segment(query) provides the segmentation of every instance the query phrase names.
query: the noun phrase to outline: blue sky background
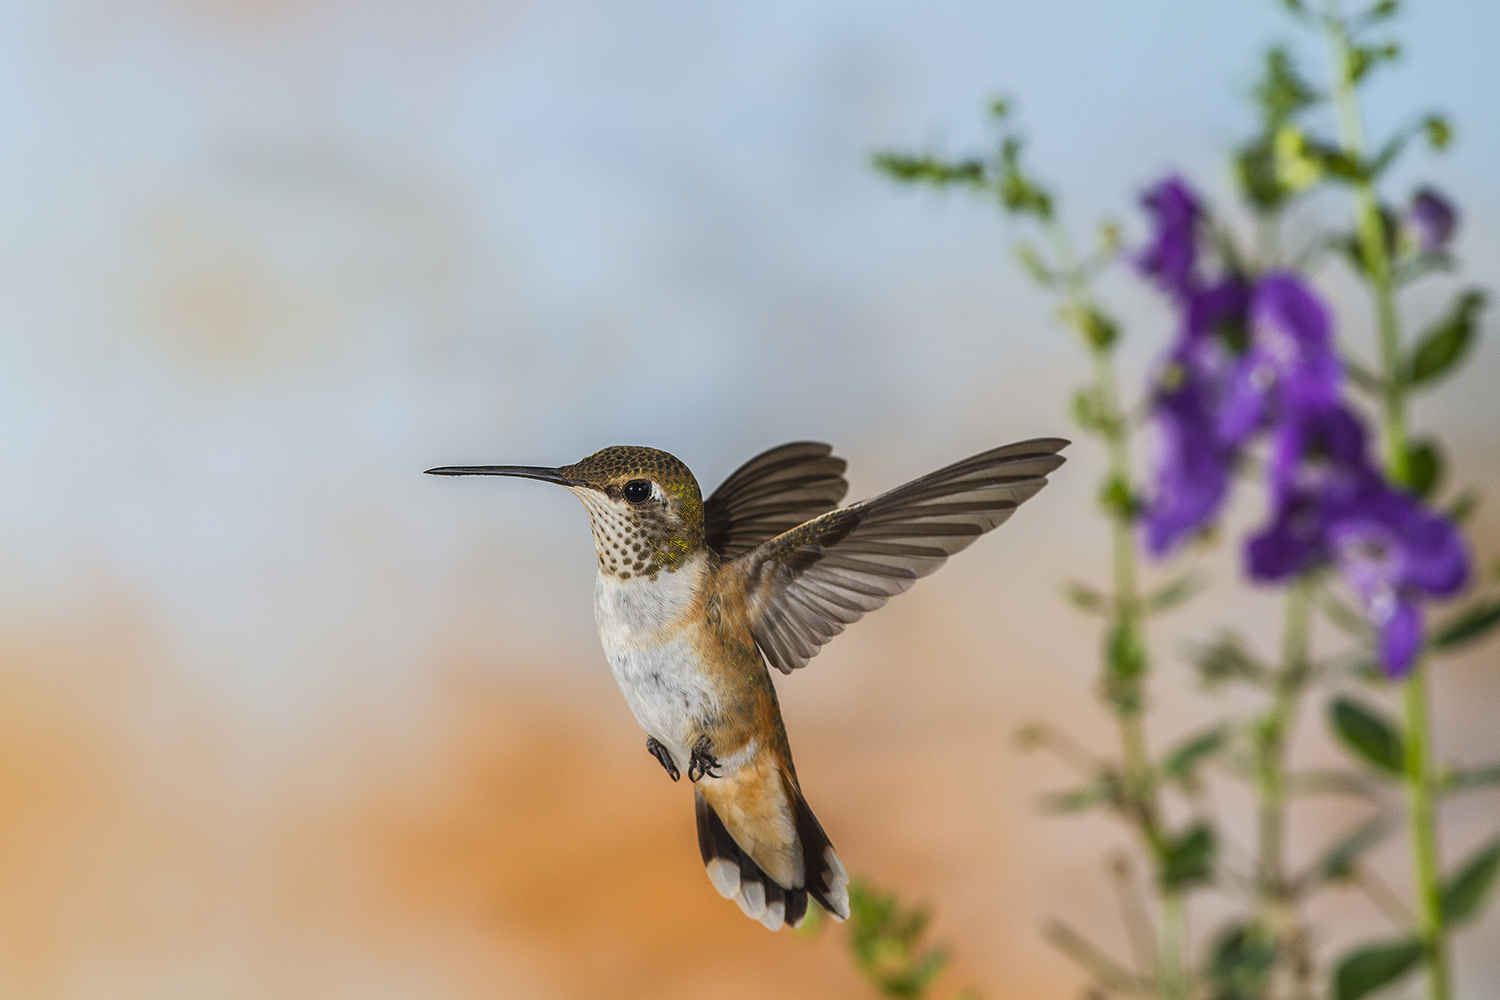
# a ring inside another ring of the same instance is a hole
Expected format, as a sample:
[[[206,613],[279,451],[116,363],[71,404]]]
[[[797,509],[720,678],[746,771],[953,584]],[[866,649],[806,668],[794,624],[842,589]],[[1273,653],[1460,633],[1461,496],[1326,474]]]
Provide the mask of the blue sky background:
[[[63,606],[104,576],[142,596],[192,667],[274,686],[279,669],[304,677],[373,622],[395,650],[430,640],[452,569],[476,543],[522,545],[530,573],[553,563],[585,578],[590,568],[577,513],[543,491],[422,481],[410,471],[450,461],[563,462],[618,441],[649,443],[679,453],[709,486],[750,453],[787,438],[828,438],[852,458],[857,492],[1000,440],[1063,430],[1061,403],[1082,372],[1076,351],[1008,257],[1014,234],[982,203],[896,189],[867,166],[876,149],[979,149],[987,99],[1012,94],[1031,142],[1029,161],[1060,195],[1066,220],[1083,238],[1107,215],[1138,237],[1137,192],[1167,170],[1181,170],[1221,202],[1229,195],[1224,155],[1254,120],[1245,98],[1267,40],[1293,40],[1313,76],[1323,59],[1273,3],[615,4],[192,3],[12,5],[0,36],[7,117],[0,157],[0,311],[5,465],[24,470],[0,491],[5,603],[22,614]],[[1374,136],[1433,106],[1449,110],[1459,139],[1448,157],[1416,153],[1388,185],[1399,196],[1424,177],[1454,194],[1466,213],[1459,244],[1473,280],[1495,282],[1499,133],[1492,125],[1500,15],[1492,4],[1416,5],[1394,25],[1410,54],[1372,86],[1365,106]],[[1159,350],[1170,319],[1152,295],[1121,279],[1113,302],[1132,324],[1128,366],[1138,375]],[[1498,355],[1485,344],[1472,375],[1433,409],[1480,442]],[[496,510],[538,527],[518,543]],[[1439,307],[1437,293],[1417,293],[1415,313]]]

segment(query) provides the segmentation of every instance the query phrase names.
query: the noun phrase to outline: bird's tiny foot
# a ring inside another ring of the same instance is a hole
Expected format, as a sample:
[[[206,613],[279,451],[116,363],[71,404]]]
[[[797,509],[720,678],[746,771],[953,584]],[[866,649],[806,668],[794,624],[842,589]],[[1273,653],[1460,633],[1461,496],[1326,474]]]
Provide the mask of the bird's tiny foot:
[[[690,780],[694,782],[705,776],[716,778],[722,777],[717,771],[719,763],[712,751],[712,744],[707,736],[701,736],[694,745],[691,752],[689,771]]]
[[[680,773],[669,751],[653,737],[648,736],[647,743],[647,749],[660,763],[674,782],[679,780]]]

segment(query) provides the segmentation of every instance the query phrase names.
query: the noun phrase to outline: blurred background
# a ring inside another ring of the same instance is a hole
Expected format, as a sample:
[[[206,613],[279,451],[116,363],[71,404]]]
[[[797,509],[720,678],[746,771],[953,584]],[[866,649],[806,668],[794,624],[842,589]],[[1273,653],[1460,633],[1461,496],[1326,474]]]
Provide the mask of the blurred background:
[[[1274,2],[701,4],[436,0],[11,0],[0,19],[0,949],[0,995],[20,997],[821,997],[865,995],[835,927],[815,941],[769,934],[716,895],[700,868],[687,790],[664,779],[608,674],[591,618],[594,561],[583,510],[565,493],[533,482],[423,478],[436,464],[563,464],[612,443],[650,444],[681,456],[708,490],[749,455],[788,439],[827,439],[848,459],[855,499],[1005,440],[1072,432],[1064,408],[1085,362],[1008,254],[1013,235],[990,206],[898,189],[868,167],[874,150],[978,147],[988,98],[1012,94],[1032,141],[1028,156],[1079,233],[1111,214],[1139,239],[1138,190],[1175,168],[1227,205],[1226,152],[1254,123],[1246,97],[1266,43],[1295,36]],[[806,793],[851,870],[937,908],[936,932],[956,953],[949,982],[995,998],[1075,995],[1083,979],[1037,932],[1051,914],[1125,948],[1103,862],[1125,840],[1107,820],[1039,816],[1035,796],[1070,781],[1056,762],[1018,753],[1011,735],[1027,719],[1050,717],[1105,752],[1114,738],[1092,696],[1099,636],[1058,595],[1067,579],[1103,576],[1106,526],[1091,510],[1102,456],[1084,440],[1047,490],[998,533],[840,639],[779,688]],[[1397,24],[1409,55],[1371,87],[1366,112],[1376,134],[1434,106],[1452,114],[1455,151],[1411,156],[1389,191],[1430,179],[1461,205],[1464,280],[1500,287],[1500,132],[1494,124],[1500,8],[1478,0],[1413,6]],[[1235,704],[1196,693],[1175,651],[1230,620],[1273,649],[1277,602],[1238,585],[1233,552],[1213,563],[1218,589],[1159,624],[1154,740],[1170,740]],[[1491,335],[1461,379],[1417,408],[1421,427],[1443,429],[1460,482],[1500,495],[1494,394],[1500,355]],[[1493,758],[1500,679],[1493,645],[1444,664],[1434,679],[1440,753],[1466,763]],[[1128,325],[1127,379],[1138,386],[1171,329],[1166,305],[1136,282],[1105,285]],[[1494,911],[1456,943],[1464,995],[1498,995],[1500,919]],[[1459,858],[1493,830],[1498,802],[1487,792],[1447,806],[1444,854]],[[1325,904],[1330,943],[1370,936],[1382,922],[1353,893]],[[1336,803],[1293,814],[1307,853],[1351,814]],[[1306,760],[1333,754],[1321,718],[1304,717],[1293,749]],[[1409,316],[1425,320],[1454,285],[1439,278],[1407,297]],[[1365,301],[1331,275],[1324,289],[1366,335]],[[1500,549],[1500,508],[1491,500],[1476,519],[1480,553]],[[1407,847],[1397,836],[1377,855],[1403,885]],[[1257,523],[1259,501],[1246,497],[1230,523]]]

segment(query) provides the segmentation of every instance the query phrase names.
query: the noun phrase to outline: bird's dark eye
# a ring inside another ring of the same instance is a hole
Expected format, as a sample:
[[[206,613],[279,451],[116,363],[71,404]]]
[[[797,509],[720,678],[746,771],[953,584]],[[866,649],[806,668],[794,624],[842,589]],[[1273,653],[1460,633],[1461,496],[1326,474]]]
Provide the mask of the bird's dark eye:
[[[642,504],[652,497],[652,486],[649,480],[641,479],[636,479],[628,482],[623,487],[622,494],[627,501],[632,504]]]

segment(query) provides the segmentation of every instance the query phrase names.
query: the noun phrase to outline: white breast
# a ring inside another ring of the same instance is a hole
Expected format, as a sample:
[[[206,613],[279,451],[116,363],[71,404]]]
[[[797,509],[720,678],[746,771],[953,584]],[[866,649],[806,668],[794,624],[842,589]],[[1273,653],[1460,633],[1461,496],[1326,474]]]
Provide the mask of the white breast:
[[[604,651],[628,705],[644,730],[669,749],[681,770],[687,771],[695,722],[715,713],[716,699],[692,642],[694,630],[682,628],[681,615],[689,608],[704,577],[707,557],[699,556],[684,562],[676,572],[659,572],[654,579],[636,578],[625,580],[601,572],[595,584],[595,613]]]

